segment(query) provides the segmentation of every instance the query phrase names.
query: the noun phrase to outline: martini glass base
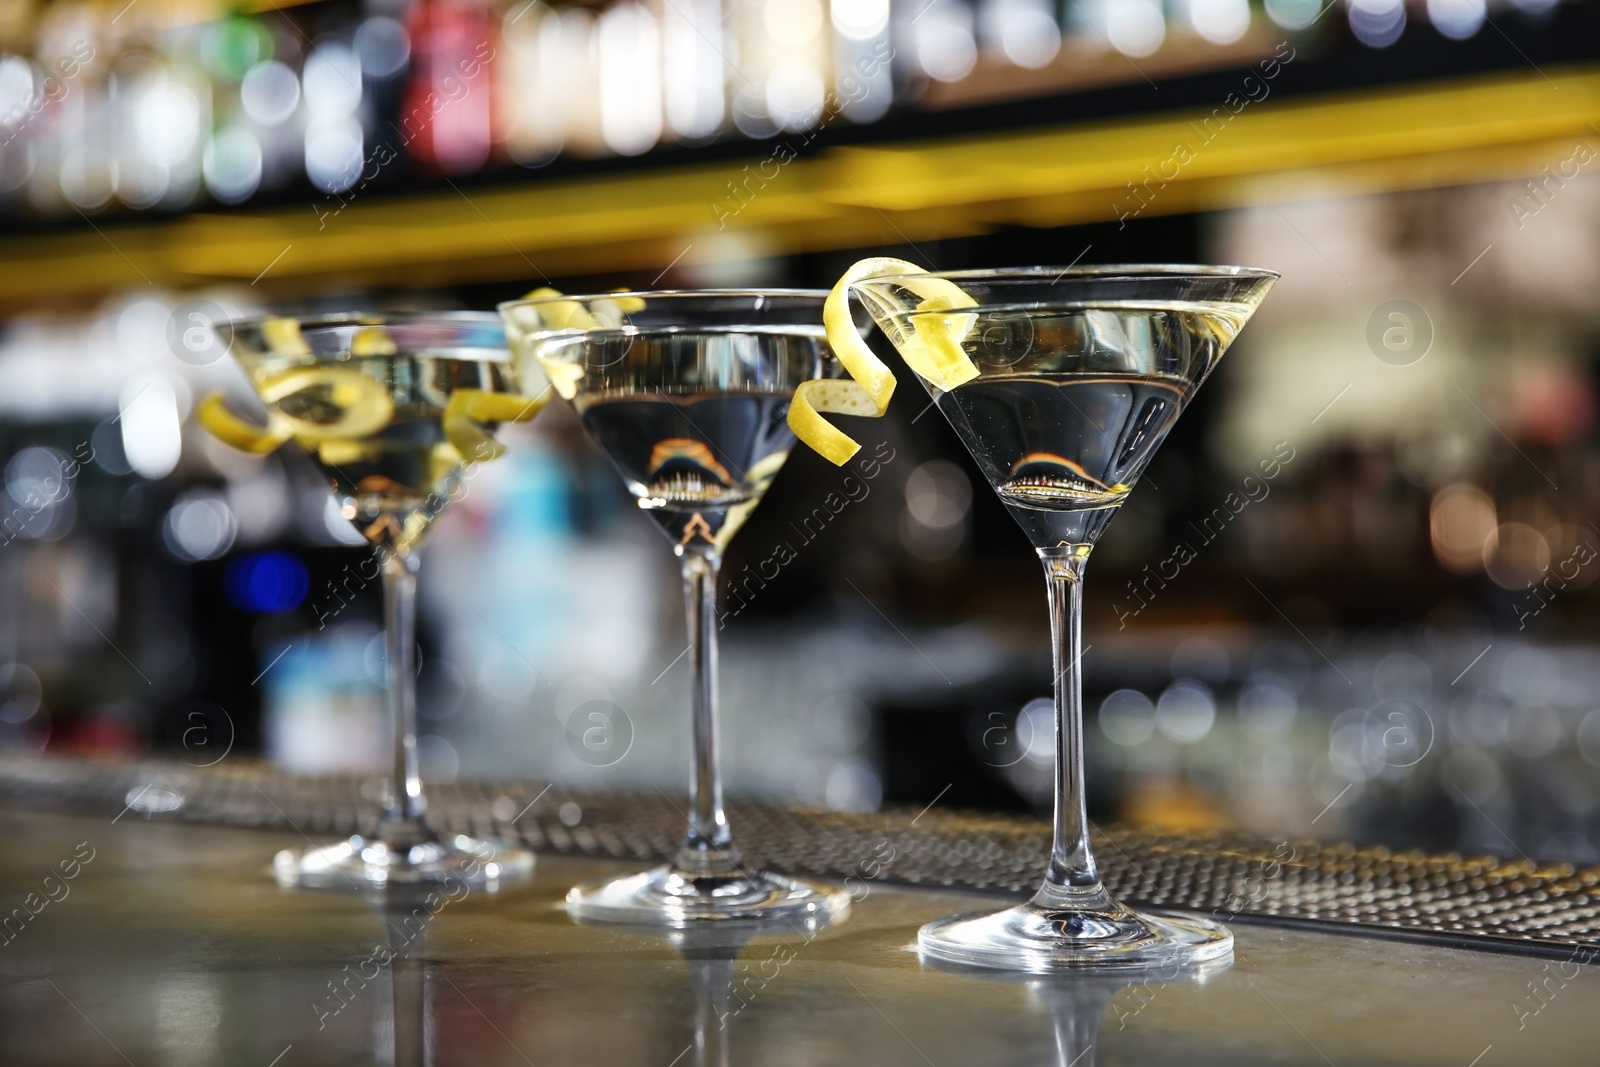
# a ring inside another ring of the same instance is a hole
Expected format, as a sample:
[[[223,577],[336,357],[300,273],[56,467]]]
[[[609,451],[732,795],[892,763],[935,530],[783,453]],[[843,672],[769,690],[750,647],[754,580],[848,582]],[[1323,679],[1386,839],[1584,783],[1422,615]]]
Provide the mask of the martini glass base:
[[[801,921],[824,922],[842,914],[849,908],[850,894],[833,886],[766,873],[743,871],[731,875],[695,876],[664,866],[641,873],[575,887],[567,894],[568,913],[581,920],[681,928],[716,921],[767,922]]]
[[[523,881],[533,873],[534,854],[509,842],[456,835],[438,840],[427,840],[407,848],[393,847],[380,840],[356,835],[333,845],[279,852],[274,859],[274,875],[281,886],[357,890],[382,890],[390,886],[448,884],[490,889]]]
[[[1114,967],[1145,968],[1157,965],[1181,966],[1226,957],[1232,952],[1232,934],[1221,924],[1197,917],[1137,912],[1117,904],[1105,911],[1046,908],[1030,903],[995,913],[969,913],[923,925],[917,937],[921,956],[946,963],[1035,974],[1049,974]]]

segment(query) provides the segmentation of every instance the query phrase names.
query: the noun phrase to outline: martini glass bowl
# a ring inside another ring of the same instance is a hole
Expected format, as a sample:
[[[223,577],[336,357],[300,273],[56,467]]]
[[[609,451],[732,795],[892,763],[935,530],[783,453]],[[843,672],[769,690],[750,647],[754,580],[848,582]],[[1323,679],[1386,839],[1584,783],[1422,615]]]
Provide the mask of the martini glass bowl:
[[[930,923],[919,931],[920,951],[934,961],[1046,974],[1090,966],[1192,964],[1229,955],[1232,936],[1222,924],[1198,917],[1138,912],[1114,900],[1102,884],[1092,851],[1085,804],[1080,671],[1082,581],[1090,553],[1176,420],[1279,276],[1270,271],[1232,267],[1112,266],[1076,269],[1024,268],[884,276],[854,283],[852,290],[902,354],[954,340],[970,363],[966,380],[947,389],[923,382],[1008,510],[1031,540],[1045,568],[1053,643],[1055,746],[1055,812],[1051,856],[1043,885],[1028,903],[996,913],[958,916]]]
[[[415,669],[415,595],[419,550],[443,510],[459,495],[475,466],[505,451],[492,437],[498,423],[530,418],[544,400],[519,396],[511,386],[503,326],[492,312],[259,318],[235,322],[219,329],[268,411],[268,424],[261,428],[231,413],[218,394],[205,399],[197,412],[203,425],[227,444],[262,455],[291,440],[300,445],[327,478],[341,512],[374,547],[374,560],[358,572],[365,580],[381,577],[384,599],[387,710],[393,733],[393,768],[376,837],[357,835],[331,845],[278,853],[274,875],[285,885],[367,890],[402,884],[449,882],[491,888],[526,877],[533,867],[532,853],[507,842],[436,833],[427,823],[427,803],[418,768]]]
[[[846,911],[849,895],[833,886],[748,869],[741,858],[724,811],[718,752],[717,591],[722,552],[766,492],[795,442],[785,420],[795,388],[808,379],[837,375],[820,319],[826,292],[782,290],[645,292],[543,297],[501,305],[519,371],[547,377],[559,394],[572,403],[591,437],[616,468],[638,507],[654,520],[680,561],[686,606],[692,713],[692,768],[685,840],[672,862],[650,871],[571,889],[568,910],[577,919],[682,928],[708,921],[822,921]]]

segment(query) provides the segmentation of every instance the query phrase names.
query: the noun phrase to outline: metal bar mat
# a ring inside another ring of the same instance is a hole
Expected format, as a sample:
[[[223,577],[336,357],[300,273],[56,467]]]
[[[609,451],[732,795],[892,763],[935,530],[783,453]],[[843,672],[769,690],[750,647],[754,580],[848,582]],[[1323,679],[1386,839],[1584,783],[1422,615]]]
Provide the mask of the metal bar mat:
[[[1218,917],[1537,953],[1600,951],[1600,868],[1413,852],[1236,834],[1192,835],[1112,827],[1096,837],[1103,878],[1114,895],[1131,903],[1215,913]],[[848,814],[735,803],[729,813],[748,863],[780,871],[864,883],[875,880],[1026,896],[1038,884],[1048,857],[1049,826],[1041,820],[933,810]],[[69,759],[0,757],[0,795],[74,810],[238,826],[298,830],[308,835],[334,836],[375,831],[379,807],[372,780],[354,777],[300,778],[241,760],[207,770],[169,762],[112,763]],[[669,858],[682,839],[684,802],[658,792],[639,794],[593,793],[528,782],[430,785],[430,820],[439,830],[520,839],[534,850],[638,861]]]

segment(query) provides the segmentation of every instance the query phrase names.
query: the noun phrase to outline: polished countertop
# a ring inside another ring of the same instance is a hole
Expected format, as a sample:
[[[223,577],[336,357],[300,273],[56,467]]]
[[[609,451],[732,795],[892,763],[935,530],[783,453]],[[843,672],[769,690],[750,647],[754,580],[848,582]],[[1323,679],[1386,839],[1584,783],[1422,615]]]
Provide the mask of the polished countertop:
[[[0,817],[0,1064],[145,1065],[234,1064],[273,1067],[347,1063],[686,1067],[703,1064],[1187,1064],[1436,1064],[1445,1067],[1593,1064],[1600,1055],[1600,976],[1584,951],[1539,957],[1236,922],[1232,965],[1162,983],[1158,976],[1038,979],[937,970],[920,963],[913,944],[918,925],[945,914],[1011,903],[1005,898],[857,881],[851,914],[820,931],[789,927],[744,940],[722,932],[709,941],[573,923],[561,903],[568,885],[639,865],[542,854],[533,883],[499,892],[383,901],[347,892],[279,889],[269,872],[275,850],[306,843],[299,834],[147,821],[132,810],[112,818],[49,814],[10,801]]]

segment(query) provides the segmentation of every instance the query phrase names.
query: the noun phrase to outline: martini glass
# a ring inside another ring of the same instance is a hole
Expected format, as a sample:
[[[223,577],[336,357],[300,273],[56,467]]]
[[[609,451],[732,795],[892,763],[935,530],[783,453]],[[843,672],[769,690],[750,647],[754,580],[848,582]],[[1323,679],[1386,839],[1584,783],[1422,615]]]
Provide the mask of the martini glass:
[[[805,380],[837,374],[820,321],[825,292],[729,290],[696,292],[651,292],[539,298],[500,305],[520,370],[537,366],[563,397],[572,402],[589,434],[612,462],[638,505],[661,529],[681,564],[686,607],[692,699],[692,767],[686,837],[672,863],[647,872],[574,888],[567,897],[570,913],[580,919],[681,927],[710,920],[783,921],[826,918],[846,910],[849,894],[831,886],[754,871],[743,864],[724,811],[718,756],[717,583],[724,550],[771,484],[795,440],[785,420],[795,388]]]
[[[852,288],[894,345],[910,358],[933,344],[955,340],[976,373],[949,390],[923,382],[1002,501],[1035,546],[1047,578],[1055,679],[1056,797],[1052,851],[1044,884],[1028,903],[998,913],[957,916],[929,924],[919,931],[920,950],[932,960],[1045,974],[1086,966],[1195,963],[1229,954],[1232,938],[1225,926],[1202,918],[1137,912],[1114,900],[1102,884],[1091,848],[1085,804],[1079,652],[1083,577],[1090,552],[1184,408],[1277,279],[1274,272],[1230,267],[1118,266],[1076,269],[1028,268],[885,276],[856,282]],[[952,286],[971,299],[951,300]]]
[[[505,451],[491,436],[497,423],[530,418],[545,399],[519,396],[511,386],[503,328],[493,313],[419,313],[399,315],[339,315],[299,319],[279,317],[238,321],[221,330],[270,415],[265,429],[232,415],[219,394],[208,398],[197,412],[203,425],[225,443],[262,455],[294,439],[328,478],[341,512],[374,546],[374,561],[357,572],[365,579],[382,578],[385,617],[387,708],[393,731],[393,769],[376,838],[357,835],[333,845],[278,853],[274,873],[286,885],[364,889],[396,884],[447,882],[492,887],[530,874],[533,854],[506,842],[436,834],[426,823],[427,803],[418,770],[415,685],[415,595],[419,550],[445,507],[463,492],[475,467]]]

